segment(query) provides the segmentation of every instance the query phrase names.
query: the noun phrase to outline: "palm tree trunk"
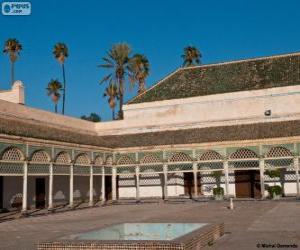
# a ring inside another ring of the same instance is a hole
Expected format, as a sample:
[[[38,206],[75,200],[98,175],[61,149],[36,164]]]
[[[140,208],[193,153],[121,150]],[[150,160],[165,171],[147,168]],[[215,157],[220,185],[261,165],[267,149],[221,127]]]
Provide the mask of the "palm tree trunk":
[[[119,119],[123,119],[123,95],[124,91],[123,80],[124,80],[122,76],[119,81],[120,92],[119,95],[120,93],[119,108]]]
[[[143,93],[145,90],[145,82],[143,80],[139,80],[139,84],[138,93],[139,94]]]
[[[57,113],[57,103],[55,103],[55,113]]]
[[[11,65],[11,84],[13,87],[14,81],[14,63],[12,60]]]
[[[112,120],[115,120],[115,109],[113,107],[112,112]]]
[[[66,87],[65,72],[64,63],[62,64],[63,78],[63,97],[62,110],[62,114],[66,113],[65,112],[65,93]]]

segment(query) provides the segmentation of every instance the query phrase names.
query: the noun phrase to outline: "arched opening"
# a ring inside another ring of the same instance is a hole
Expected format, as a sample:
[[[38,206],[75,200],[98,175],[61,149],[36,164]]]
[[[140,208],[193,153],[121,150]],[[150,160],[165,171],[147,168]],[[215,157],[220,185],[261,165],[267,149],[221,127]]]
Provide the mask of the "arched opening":
[[[235,192],[237,198],[260,198],[261,196],[260,171],[259,173],[259,162],[258,155],[253,151],[249,149],[245,148],[241,148],[232,153],[229,158],[229,163],[230,169],[234,170],[235,182]]]

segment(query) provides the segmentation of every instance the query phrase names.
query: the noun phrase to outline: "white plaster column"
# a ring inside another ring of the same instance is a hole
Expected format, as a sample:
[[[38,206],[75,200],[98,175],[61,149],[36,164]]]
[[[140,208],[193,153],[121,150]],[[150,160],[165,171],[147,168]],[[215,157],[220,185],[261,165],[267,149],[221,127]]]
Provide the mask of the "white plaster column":
[[[28,179],[28,165],[27,161],[25,161],[23,167],[23,188],[22,205],[22,213],[26,213],[27,209],[27,195]]]
[[[198,171],[198,166],[197,162],[194,162],[193,165],[193,169],[194,185],[194,198],[197,198],[198,196],[198,174],[197,169]]]
[[[90,168],[90,172],[89,187],[89,206],[93,206],[94,204],[94,200],[93,198],[94,194],[93,189],[93,165],[91,165]]]
[[[116,174],[117,170],[116,167],[112,167],[112,201],[116,201],[117,199],[117,185],[116,180],[117,182]]]
[[[73,192],[74,192],[73,188],[74,190],[74,181],[73,166],[74,168],[73,164],[71,165],[70,166],[70,175],[69,190],[69,207],[73,207],[74,203]]]
[[[164,188],[163,186],[164,192],[164,200],[168,200],[168,165],[166,164],[164,164],[163,167],[164,183]]]
[[[105,167],[102,167],[102,174],[101,189],[101,203],[104,204],[105,202]]]
[[[296,193],[297,191],[296,196],[298,198],[300,198],[300,192],[299,177],[299,159],[298,157],[294,157],[294,158],[293,162],[295,171],[296,179]]]
[[[49,166],[49,196],[48,201],[49,199],[48,208],[48,209],[52,209],[53,207],[53,163],[51,162]]]
[[[225,196],[228,198],[230,194],[229,193],[229,167],[228,160],[224,160],[223,163],[224,172],[225,176]]]
[[[264,179],[264,175],[265,169],[264,171],[265,166],[265,162],[264,158],[260,158],[259,161],[260,177],[261,194],[261,199],[264,199],[265,197],[265,188]]]
[[[140,177],[139,170],[139,166],[136,166],[135,170],[136,178],[136,200],[139,201],[140,201]]]

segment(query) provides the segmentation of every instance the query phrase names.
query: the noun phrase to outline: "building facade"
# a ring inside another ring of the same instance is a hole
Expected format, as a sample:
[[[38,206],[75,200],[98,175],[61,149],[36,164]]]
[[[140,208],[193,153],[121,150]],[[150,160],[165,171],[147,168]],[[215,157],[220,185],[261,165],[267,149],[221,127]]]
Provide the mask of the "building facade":
[[[300,53],[283,55],[192,67],[178,69],[160,81],[147,91],[135,97],[124,106],[124,120],[108,122],[94,123],[82,120],[27,107],[0,99],[0,204],[3,209],[21,208],[24,212],[30,208],[53,207],[64,203],[72,206],[79,202],[88,201],[91,206],[97,201],[103,201],[129,198],[138,200],[148,197],[162,198],[179,197],[195,198],[212,196],[213,188],[220,186],[224,188],[226,197],[265,199],[267,195],[267,186],[280,185],[285,196],[299,196],[300,118]],[[268,171],[279,169],[280,176],[270,178]],[[215,177],[218,171],[220,178]]]

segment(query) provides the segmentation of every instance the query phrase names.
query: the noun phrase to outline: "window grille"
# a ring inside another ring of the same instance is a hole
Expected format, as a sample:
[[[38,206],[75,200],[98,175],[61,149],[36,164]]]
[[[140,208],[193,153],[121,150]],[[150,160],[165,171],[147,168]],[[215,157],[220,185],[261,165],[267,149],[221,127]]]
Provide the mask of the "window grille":
[[[69,154],[65,152],[61,152],[56,156],[55,163],[58,164],[70,164],[71,160],[71,158]]]
[[[123,156],[118,160],[117,165],[128,165],[136,163],[128,156]]]
[[[247,149],[240,149],[236,151],[230,155],[230,159],[241,159],[258,158],[257,154],[251,150]]]
[[[112,165],[113,163],[113,157],[111,156],[109,156],[106,158],[105,165]]]
[[[180,152],[173,154],[170,159],[169,161],[172,162],[183,162],[192,161],[192,160],[187,154]]]
[[[198,157],[198,160],[201,161],[217,160],[221,160],[222,158],[222,156],[217,152],[212,150],[208,150],[210,151],[207,151]]]
[[[24,160],[24,157],[22,151],[15,147],[11,147],[7,149],[3,152],[1,159],[1,160],[8,161],[20,161]]]
[[[150,154],[145,156],[141,159],[140,163],[143,164],[155,163],[159,162],[159,160],[157,156],[152,154]]]
[[[85,154],[80,154],[76,157],[75,164],[75,165],[79,165],[88,166],[90,165],[90,161],[87,155]]]
[[[96,166],[102,166],[104,162],[102,157],[101,156],[97,156],[95,159],[94,164]]]
[[[270,149],[266,156],[269,158],[284,157],[291,157],[294,155],[290,152],[291,151],[283,147],[279,146],[278,147],[274,147]]]
[[[50,158],[46,151],[41,150],[37,150],[39,151],[35,151],[32,155],[31,158],[31,162],[46,163],[48,163],[50,160]]]

